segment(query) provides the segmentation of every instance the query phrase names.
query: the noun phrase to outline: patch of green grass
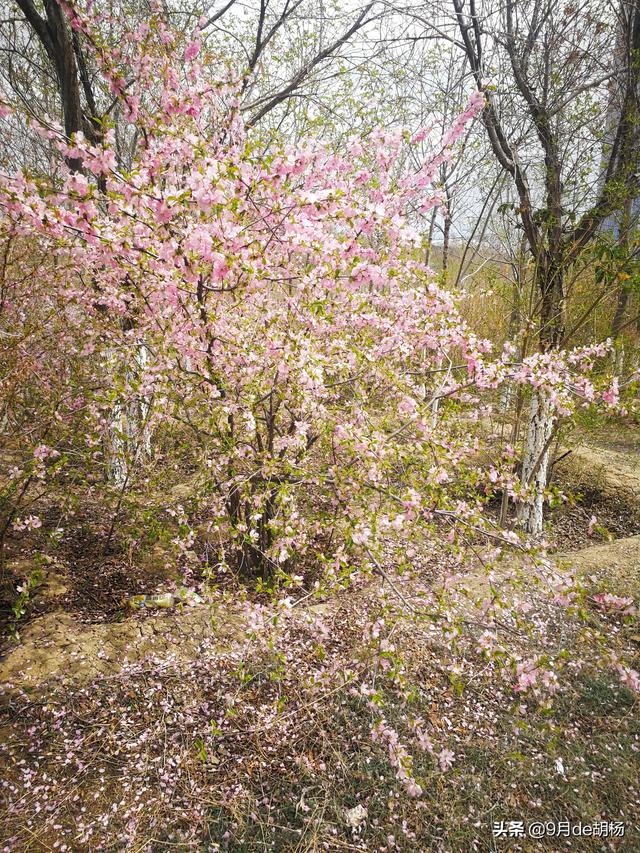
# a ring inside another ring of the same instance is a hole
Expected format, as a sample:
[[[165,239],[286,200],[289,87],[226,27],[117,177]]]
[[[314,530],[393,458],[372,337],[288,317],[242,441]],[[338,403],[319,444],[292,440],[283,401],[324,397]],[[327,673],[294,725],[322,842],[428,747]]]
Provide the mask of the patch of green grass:
[[[637,750],[640,745],[640,726],[634,694],[600,674],[579,676],[570,690],[560,696],[550,710],[527,704],[527,712],[520,713],[517,702],[500,707],[489,701],[484,712],[494,714],[489,735],[480,704],[478,730],[458,726],[455,707],[447,712],[456,735],[456,764],[443,774],[432,755],[417,750],[409,732],[400,732],[413,756],[415,776],[424,790],[418,804],[404,792],[383,748],[369,740],[371,713],[360,700],[346,696],[308,732],[311,738],[298,754],[312,756],[313,769],[286,760],[281,773],[257,773],[241,818],[236,810],[235,827],[222,849],[237,852],[266,849],[281,851],[356,850],[442,851],[464,853],[475,850],[535,851],[569,849],[595,853],[604,849],[604,838],[554,839],[494,839],[492,829],[494,821],[556,821],[562,819],[585,824],[598,820],[624,821],[627,837],[614,840],[618,851],[640,850],[637,828],[640,769]],[[359,835],[346,826],[345,811],[360,803],[367,809],[367,819]],[[385,718],[399,730],[403,709],[399,702],[396,708],[385,706]],[[221,809],[211,823],[211,837],[224,834]],[[411,712],[427,714],[432,703],[426,696]],[[433,741],[441,739],[445,732],[437,731]],[[394,847],[388,847],[388,837],[393,835]],[[270,806],[258,805],[266,797]]]
[[[634,706],[636,699],[632,691],[622,685],[615,684],[603,674],[591,675],[583,674],[577,680],[576,684],[579,694],[577,701],[577,710],[599,716],[621,716],[629,711]]]

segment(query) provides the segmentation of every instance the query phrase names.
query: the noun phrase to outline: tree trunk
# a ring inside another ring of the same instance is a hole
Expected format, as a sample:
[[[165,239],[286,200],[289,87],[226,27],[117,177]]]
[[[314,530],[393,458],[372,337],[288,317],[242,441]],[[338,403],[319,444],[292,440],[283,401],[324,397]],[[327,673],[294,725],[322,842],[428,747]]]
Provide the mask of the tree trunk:
[[[151,434],[149,423],[152,401],[147,395],[140,394],[127,401],[115,402],[110,414],[108,458],[110,479],[119,488],[124,487],[130,477],[133,468],[138,461],[149,458],[151,454]],[[131,395],[131,388],[142,383],[148,360],[148,352],[144,342],[139,341],[136,346],[133,362],[125,368],[125,385]],[[115,360],[112,368],[116,370]]]
[[[555,415],[549,396],[541,389],[533,388],[523,452],[521,483],[528,491],[528,495],[520,504],[518,511],[518,522],[529,535],[536,537],[541,535],[543,528],[544,493],[547,486],[549,469],[549,450],[553,434]],[[539,345],[543,352],[557,348],[561,343],[565,330],[565,314],[564,269],[562,263],[553,252],[547,251],[538,260],[536,280],[541,299]]]
[[[128,419],[125,405],[117,402],[113,407],[110,419],[108,456],[109,462],[109,479],[119,488],[124,488],[129,472],[128,447]]]
[[[621,375],[624,364],[624,341],[621,335],[625,315],[628,306],[630,293],[623,276],[619,276],[620,289],[618,295],[615,312],[612,319],[611,332],[611,337],[614,343],[614,368],[617,374]],[[626,254],[629,254],[629,247],[632,216],[632,200],[630,196],[625,202],[620,223],[618,238],[620,247],[624,249]]]
[[[536,276],[537,288],[541,300],[539,337],[541,350],[546,351],[560,346],[565,332],[565,326],[566,302],[564,286],[564,266],[561,260],[555,260],[551,252],[545,252],[543,257],[538,259],[538,267]]]
[[[149,459],[151,455],[151,433],[150,418],[152,406],[152,399],[147,395],[141,392],[133,414],[133,420],[136,431],[136,455],[143,460]],[[142,340],[137,345],[135,361],[139,384],[144,381],[144,376],[148,361],[148,348]]]
[[[58,0],[43,0],[45,18],[40,14],[32,0],[16,0],[25,18],[43,46],[55,71],[62,108],[65,134],[68,139],[81,130],[89,141],[95,143],[102,138],[100,118],[97,114],[91,79],[88,72],[79,34],[74,34],[62,6]],[[82,170],[81,159],[72,157],[65,160],[71,171],[77,172]],[[87,104],[88,116],[84,113],[81,97],[81,85],[84,92]]]
[[[450,239],[451,219],[448,209],[445,213],[443,235],[443,245],[442,268],[443,273],[446,279],[448,268],[449,257]]]
[[[521,307],[520,309],[521,294],[526,274],[526,265],[523,258],[523,253],[521,253],[518,263],[513,265],[513,274],[512,302],[507,332],[507,340],[511,341],[518,330],[520,322]],[[510,381],[505,381],[501,391],[499,408],[502,413],[506,413],[509,409],[511,403],[513,388],[513,383]]]
[[[623,285],[619,291],[616,307],[612,321],[611,330],[611,336],[612,340],[617,341],[622,327],[625,313],[627,308],[629,297],[629,291]]]
[[[547,484],[549,470],[550,448],[553,432],[555,417],[549,396],[541,389],[534,389],[530,403],[529,418],[523,453],[521,482],[529,490],[529,494],[520,504],[518,512],[518,520],[521,527],[530,535],[536,537],[543,532],[543,516],[544,494]]]
[[[624,338],[616,342],[614,353],[614,369],[615,373],[618,377],[622,376],[624,372],[625,353]]]
[[[509,410],[511,405],[513,388],[513,383],[510,381],[505,381],[502,386],[499,403],[499,409],[502,414],[506,414]]]

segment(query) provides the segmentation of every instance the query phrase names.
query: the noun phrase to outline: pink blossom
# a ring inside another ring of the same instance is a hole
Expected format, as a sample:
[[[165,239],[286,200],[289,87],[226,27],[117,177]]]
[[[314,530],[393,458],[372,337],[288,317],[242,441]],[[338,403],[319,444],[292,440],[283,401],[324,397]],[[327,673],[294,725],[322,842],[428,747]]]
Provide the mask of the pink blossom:
[[[447,771],[453,764],[455,760],[455,755],[453,751],[449,749],[445,748],[438,754],[438,763],[441,770],[443,772]]]
[[[195,40],[190,42],[185,51],[184,57],[186,62],[190,62],[197,57],[200,51],[201,45],[199,41]]]

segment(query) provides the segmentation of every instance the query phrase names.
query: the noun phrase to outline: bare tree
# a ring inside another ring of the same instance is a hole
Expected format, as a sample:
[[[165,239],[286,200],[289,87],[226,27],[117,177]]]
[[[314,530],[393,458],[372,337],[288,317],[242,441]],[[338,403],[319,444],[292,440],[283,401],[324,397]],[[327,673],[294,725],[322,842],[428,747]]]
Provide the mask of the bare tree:
[[[637,0],[624,3],[616,10],[602,9],[589,1],[562,7],[551,0],[507,1],[499,7],[479,6],[475,0],[452,0],[458,43],[466,55],[476,87],[486,98],[483,121],[492,153],[513,184],[517,199],[516,211],[535,268],[539,347],[544,352],[566,344],[566,279],[571,268],[594,239],[603,221],[613,212],[623,209],[627,199],[638,192],[640,91],[639,81],[640,11]],[[532,535],[541,533],[543,502],[549,467],[549,451],[554,433],[554,418],[550,401],[536,392],[532,396],[522,467],[522,483],[533,488],[533,499],[521,503],[519,515],[523,527]],[[610,138],[602,180],[598,181],[598,168],[584,169],[585,161],[597,162],[595,152],[600,151],[607,107],[607,91],[613,87],[620,107]],[[617,29],[623,34],[620,62],[611,63],[610,39]]]
[[[101,124],[96,105],[96,101],[88,69],[87,60],[80,35],[73,31],[62,8],[56,0],[43,0],[43,14],[38,11],[32,0],[15,0],[26,21],[35,34],[46,54],[55,72],[64,120],[64,129],[68,138],[80,130],[90,141],[95,142],[101,138]],[[71,159],[68,164],[72,170],[78,170],[80,166],[79,160]]]

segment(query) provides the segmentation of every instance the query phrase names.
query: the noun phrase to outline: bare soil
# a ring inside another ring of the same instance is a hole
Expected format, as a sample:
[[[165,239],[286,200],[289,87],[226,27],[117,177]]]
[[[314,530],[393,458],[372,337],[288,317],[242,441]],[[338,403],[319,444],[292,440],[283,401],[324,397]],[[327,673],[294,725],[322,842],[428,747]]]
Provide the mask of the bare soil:
[[[614,434],[608,444],[604,438],[583,440],[569,451],[560,450],[558,463],[554,469],[553,483],[570,499],[551,513],[549,519],[551,545],[554,551],[565,552],[578,550],[599,542],[633,536],[640,534],[640,430],[630,427],[624,431]]]

